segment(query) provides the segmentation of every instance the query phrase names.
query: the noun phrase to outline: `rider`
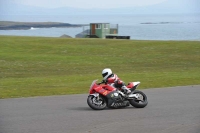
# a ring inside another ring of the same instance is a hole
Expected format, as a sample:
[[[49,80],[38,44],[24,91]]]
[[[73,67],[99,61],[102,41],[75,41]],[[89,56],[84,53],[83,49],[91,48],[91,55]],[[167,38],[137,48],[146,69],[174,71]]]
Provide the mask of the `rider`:
[[[105,68],[106,69],[103,69],[102,73],[103,79],[102,83],[103,82],[109,84],[115,83],[114,84],[114,85],[116,88],[120,88],[126,93],[124,94],[128,94],[132,92],[126,87],[124,82],[118,78],[119,77],[115,74],[113,74],[111,69],[109,68]]]

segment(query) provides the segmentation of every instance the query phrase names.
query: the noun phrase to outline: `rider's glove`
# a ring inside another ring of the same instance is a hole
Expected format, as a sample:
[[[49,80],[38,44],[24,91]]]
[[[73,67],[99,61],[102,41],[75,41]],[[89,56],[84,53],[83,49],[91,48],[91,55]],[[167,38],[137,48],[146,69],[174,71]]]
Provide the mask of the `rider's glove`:
[[[102,80],[101,83],[106,83],[108,81],[106,80]]]
[[[103,80],[99,83],[96,84],[99,85],[103,83],[106,83],[106,80]]]

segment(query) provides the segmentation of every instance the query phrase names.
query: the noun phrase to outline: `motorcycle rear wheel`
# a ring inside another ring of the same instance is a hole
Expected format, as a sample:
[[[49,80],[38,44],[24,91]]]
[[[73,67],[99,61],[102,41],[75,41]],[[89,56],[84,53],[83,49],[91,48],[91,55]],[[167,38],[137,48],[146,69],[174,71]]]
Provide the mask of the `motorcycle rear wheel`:
[[[147,97],[142,91],[135,90],[133,93],[133,94],[137,94],[141,97],[139,99],[135,99],[129,100],[130,104],[135,107],[138,108],[143,108],[148,104]]]
[[[107,106],[107,104],[105,98],[100,95],[98,96],[100,97],[96,97],[92,95],[89,95],[87,99],[87,103],[89,106],[90,107],[95,110],[102,110],[106,108]]]

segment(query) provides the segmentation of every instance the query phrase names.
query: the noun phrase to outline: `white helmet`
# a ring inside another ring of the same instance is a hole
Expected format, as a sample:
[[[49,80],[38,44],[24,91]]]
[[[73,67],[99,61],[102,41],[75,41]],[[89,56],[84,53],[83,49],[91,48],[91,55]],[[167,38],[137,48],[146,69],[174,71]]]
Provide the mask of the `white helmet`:
[[[104,70],[103,68],[102,75],[104,80],[106,80],[111,74],[112,76],[112,70],[109,68],[105,68]]]

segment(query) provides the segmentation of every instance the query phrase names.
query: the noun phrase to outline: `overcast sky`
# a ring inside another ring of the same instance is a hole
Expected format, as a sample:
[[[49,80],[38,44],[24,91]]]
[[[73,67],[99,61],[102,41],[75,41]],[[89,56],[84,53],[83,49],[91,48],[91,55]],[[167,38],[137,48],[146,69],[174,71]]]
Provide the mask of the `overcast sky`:
[[[101,1],[93,0],[11,0],[14,1],[16,3],[18,3],[28,5],[44,7],[52,8],[63,7],[69,7],[86,8],[112,8],[125,7],[142,6],[151,5],[163,2],[168,0],[99,0]],[[0,0],[0,1],[4,1],[2,0]]]

